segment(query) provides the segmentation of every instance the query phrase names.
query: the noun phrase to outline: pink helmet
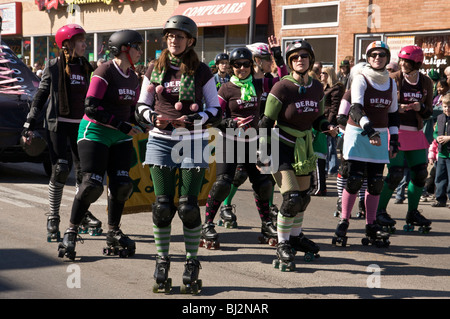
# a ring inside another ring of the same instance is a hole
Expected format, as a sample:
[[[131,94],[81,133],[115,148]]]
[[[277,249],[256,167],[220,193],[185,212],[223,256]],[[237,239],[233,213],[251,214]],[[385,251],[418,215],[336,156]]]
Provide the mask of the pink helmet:
[[[398,55],[399,58],[410,60],[416,63],[422,63],[424,58],[424,54],[421,48],[417,46],[411,45],[407,46],[406,46],[401,49]]]
[[[84,34],[86,33],[84,29],[79,25],[75,24],[69,24],[62,27],[57,31],[55,36],[55,40],[59,48],[62,49],[63,45],[64,40],[69,40],[74,36],[78,34]]]

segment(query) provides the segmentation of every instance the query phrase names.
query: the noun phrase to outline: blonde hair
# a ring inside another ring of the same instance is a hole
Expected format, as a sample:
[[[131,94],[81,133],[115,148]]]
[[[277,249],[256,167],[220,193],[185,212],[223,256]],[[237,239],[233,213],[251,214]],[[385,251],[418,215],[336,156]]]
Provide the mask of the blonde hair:
[[[324,72],[328,75],[327,80],[327,84],[330,86],[328,87],[332,87],[338,83],[338,81],[336,73],[334,68],[332,67],[323,67],[321,71],[322,72]]]
[[[450,106],[450,93],[446,93],[442,98],[441,102],[442,102],[443,105],[444,103]]]

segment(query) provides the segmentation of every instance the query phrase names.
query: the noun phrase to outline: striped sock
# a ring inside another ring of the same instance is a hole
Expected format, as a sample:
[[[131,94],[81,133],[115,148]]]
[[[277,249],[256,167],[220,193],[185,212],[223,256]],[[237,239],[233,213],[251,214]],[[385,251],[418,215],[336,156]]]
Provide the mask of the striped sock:
[[[291,236],[299,236],[302,231],[302,227],[304,215],[304,212],[299,212],[294,218],[292,227],[291,232]]]
[[[170,241],[171,233],[171,226],[169,225],[170,226],[164,228],[160,228],[153,224],[154,238],[158,256],[168,256],[169,252]]]
[[[50,181],[48,188],[49,203],[50,209],[50,214],[53,215],[59,215],[61,202],[63,193],[64,184],[56,183],[55,185],[54,183]]]
[[[277,224],[278,242],[287,241],[289,240],[291,232],[295,217],[286,217],[282,215],[279,213],[277,217]]]
[[[189,229],[184,226],[183,225],[184,242],[185,240],[186,257],[187,259],[194,258],[196,260],[199,247],[200,240],[201,234],[201,224],[197,227],[192,229]]]

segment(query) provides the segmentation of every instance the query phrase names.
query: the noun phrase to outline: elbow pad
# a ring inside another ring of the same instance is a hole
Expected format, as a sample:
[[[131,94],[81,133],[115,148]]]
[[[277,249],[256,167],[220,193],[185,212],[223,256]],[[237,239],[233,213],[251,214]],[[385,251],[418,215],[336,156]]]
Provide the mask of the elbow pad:
[[[363,105],[362,105],[358,103],[353,103],[350,108],[349,115],[349,116],[353,121],[359,125],[360,121],[363,116],[366,116],[365,112],[363,110]]]
[[[347,125],[348,117],[347,115],[342,114],[338,114],[336,120],[338,122],[336,123],[345,127]]]

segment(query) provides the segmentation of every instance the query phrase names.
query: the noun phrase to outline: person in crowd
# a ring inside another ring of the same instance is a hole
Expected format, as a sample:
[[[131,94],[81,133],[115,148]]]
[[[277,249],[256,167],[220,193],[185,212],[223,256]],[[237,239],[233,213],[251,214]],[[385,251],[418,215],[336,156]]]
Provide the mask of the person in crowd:
[[[135,242],[122,232],[120,228],[122,214],[125,202],[131,196],[133,185],[129,175],[133,150],[132,140],[133,136],[142,132],[138,126],[134,126],[131,122],[134,117],[132,112],[139,96],[139,81],[134,70],[134,65],[141,59],[143,39],[139,33],[133,30],[122,30],[113,33],[108,40],[109,49],[114,58],[101,65],[94,71],[84,103],[84,116],[80,123],[78,133],[78,147],[81,165],[81,182],[73,202],[69,226],[58,248],[58,256],[74,259],[76,254],[75,249],[78,230],[84,216],[90,205],[99,199],[103,192],[104,176],[106,172],[108,179],[108,193],[107,198],[108,204],[106,246],[103,251],[105,255],[118,254],[122,257],[134,256],[135,252]]]
[[[217,54],[214,60],[217,71],[214,75],[217,91],[221,86],[221,85],[229,81],[231,76],[229,73],[229,55],[226,53],[220,53],[218,54]]]
[[[398,63],[396,62],[391,62],[387,65],[386,70],[390,73],[394,73],[398,71],[399,69]]]
[[[339,66],[339,70],[337,74],[337,78],[339,82],[340,82],[346,87],[351,68],[350,61],[348,60],[342,60]]]
[[[208,153],[208,139],[204,138],[207,126],[215,126],[223,119],[214,78],[208,65],[201,62],[195,50],[198,34],[197,24],[188,17],[181,15],[169,17],[163,28],[164,40],[168,48],[163,50],[160,57],[150,65],[144,78],[136,114],[138,122],[150,128],[144,165],[149,165],[156,200],[152,206],[153,228],[157,252],[156,265],[154,274],[156,291],[167,284],[170,265],[170,257],[169,252],[171,237],[172,220],[177,211],[182,222],[185,247],[185,269],[183,275],[183,287],[194,292],[200,287],[198,279],[200,263],[197,257],[199,247],[202,224],[198,199],[203,183],[205,170],[209,168],[208,159],[204,155]],[[178,189],[178,206],[174,205]],[[177,174],[180,180],[177,184]],[[178,150],[175,155],[173,149]],[[183,152],[189,148],[190,152]],[[183,149],[178,149],[181,144]]]
[[[89,85],[92,68],[84,56],[86,48],[86,32],[81,26],[74,24],[68,24],[57,30],[55,40],[61,52],[58,57],[49,61],[44,69],[42,78],[32,104],[22,133],[24,142],[28,144],[32,143],[37,120],[46,107],[45,121],[46,137],[52,168],[48,189],[48,194],[50,210],[48,214],[47,222],[48,240],[60,240],[59,226],[60,222],[60,209],[63,191],[71,169],[72,162],[75,169],[76,185],[78,189],[82,179],[79,154],[77,146],[78,127],[84,112],[84,101]],[[86,210],[81,224],[86,231],[90,228],[89,232],[94,235],[101,235],[101,222]]]

